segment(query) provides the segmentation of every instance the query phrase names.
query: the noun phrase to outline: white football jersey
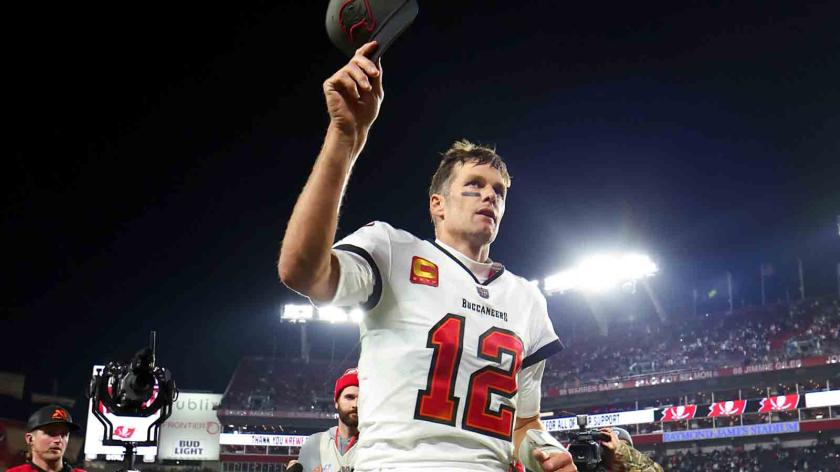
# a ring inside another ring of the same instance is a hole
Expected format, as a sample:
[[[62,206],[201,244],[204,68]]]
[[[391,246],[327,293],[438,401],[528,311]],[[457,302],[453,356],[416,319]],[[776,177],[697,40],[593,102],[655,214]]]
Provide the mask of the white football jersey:
[[[512,459],[512,433],[516,416],[531,417],[539,414],[539,387],[544,359],[563,348],[548,317],[545,299],[536,286],[498,266],[498,270],[482,283],[451,253],[433,241],[424,241],[382,222],[373,222],[336,243],[334,251],[365,260],[375,283],[359,298],[358,293],[348,293],[347,287],[359,287],[350,280],[340,281],[334,304],[364,300],[365,316],[361,324],[361,353],[358,366],[360,387],[359,406],[360,439],[357,445],[356,470],[463,470],[506,471]]]
[[[325,431],[316,433],[307,438],[300,450],[298,460],[302,465],[304,472],[352,472],[356,454],[355,439],[351,438],[348,449],[343,454],[340,450],[337,437],[339,428],[335,426]]]

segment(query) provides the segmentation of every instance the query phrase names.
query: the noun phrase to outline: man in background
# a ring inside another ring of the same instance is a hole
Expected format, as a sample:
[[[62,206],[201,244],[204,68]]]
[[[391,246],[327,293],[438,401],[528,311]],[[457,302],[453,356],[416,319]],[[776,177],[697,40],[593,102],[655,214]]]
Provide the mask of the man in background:
[[[84,469],[74,468],[64,461],[64,456],[69,440],[69,432],[82,429],[73,422],[69,412],[65,408],[55,405],[50,405],[37,410],[29,419],[27,423],[27,431],[24,436],[27,447],[27,463],[8,469],[8,472],[84,472]]]
[[[349,472],[353,470],[356,456],[354,446],[359,438],[358,423],[357,401],[359,392],[357,370],[353,368],[348,370],[336,380],[334,392],[335,407],[339,416],[337,425],[325,431],[313,434],[308,438],[301,448],[298,460],[289,462],[289,471],[296,463],[300,465],[303,472]]]

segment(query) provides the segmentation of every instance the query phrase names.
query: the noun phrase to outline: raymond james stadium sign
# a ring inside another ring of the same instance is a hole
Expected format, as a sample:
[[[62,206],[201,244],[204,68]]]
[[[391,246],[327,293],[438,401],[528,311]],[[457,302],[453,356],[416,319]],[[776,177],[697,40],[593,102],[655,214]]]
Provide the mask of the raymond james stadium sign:
[[[663,433],[663,442],[675,442],[705,440],[727,438],[792,433],[800,432],[799,422],[770,423],[709,429],[669,432]]]

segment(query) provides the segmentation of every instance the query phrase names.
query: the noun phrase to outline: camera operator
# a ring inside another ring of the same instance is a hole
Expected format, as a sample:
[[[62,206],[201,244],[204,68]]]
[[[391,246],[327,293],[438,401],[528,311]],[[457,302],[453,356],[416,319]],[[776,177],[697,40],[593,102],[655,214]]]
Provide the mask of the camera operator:
[[[610,439],[600,441],[604,451],[603,460],[609,472],[662,472],[663,470],[661,466],[653,461],[650,457],[634,448],[630,434],[625,430],[621,428],[602,428],[601,432],[608,434]]]
[[[26,456],[28,460],[25,464],[8,469],[8,472],[84,472],[83,469],[73,468],[64,461],[64,456],[69,440],[69,432],[80,430],[80,427],[73,422],[68,410],[60,406],[50,405],[37,410],[28,420],[25,438],[28,449]]]

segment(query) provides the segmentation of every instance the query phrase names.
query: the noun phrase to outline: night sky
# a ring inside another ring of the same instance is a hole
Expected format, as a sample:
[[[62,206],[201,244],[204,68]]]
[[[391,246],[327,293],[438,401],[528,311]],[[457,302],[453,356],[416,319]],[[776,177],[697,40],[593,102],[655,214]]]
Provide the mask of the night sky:
[[[834,270],[840,254],[836,215],[840,214],[840,2],[560,2],[421,1],[419,18],[383,57],[385,102],[349,185],[338,236],[377,218],[424,237],[432,237],[425,190],[442,152],[457,138],[495,145],[514,175],[506,216],[490,256],[529,279],[549,275],[590,250],[629,249],[648,251],[662,268],[656,288],[676,313],[689,301],[691,291],[732,270],[741,300],[758,303],[758,266],[765,261],[776,265],[775,297],[795,279],[796,257],[803,258],[808,294],[836,293]],[[298,299],[277,281],[275,262],[286,221],[320,147],[327,121],[320,85],[345,62],[324,33],[325,1],[213,4],[68,3],[9,13],[10,31],[3,107],[7,120],[2,179],[3,266],[0,371],[28,373],[34,390],[47,391],[55,378],[61,394],[80,398],[93,363],[126,358],[145,344],[150,329],[159,331],[159,363],[173,370],[180,387],[222,392],[242,355],[296,355],[295,328],[278,325],[278,308]],[[356,345],[354,327],[317,327],[316,349],[337,338],[340,351]]]

